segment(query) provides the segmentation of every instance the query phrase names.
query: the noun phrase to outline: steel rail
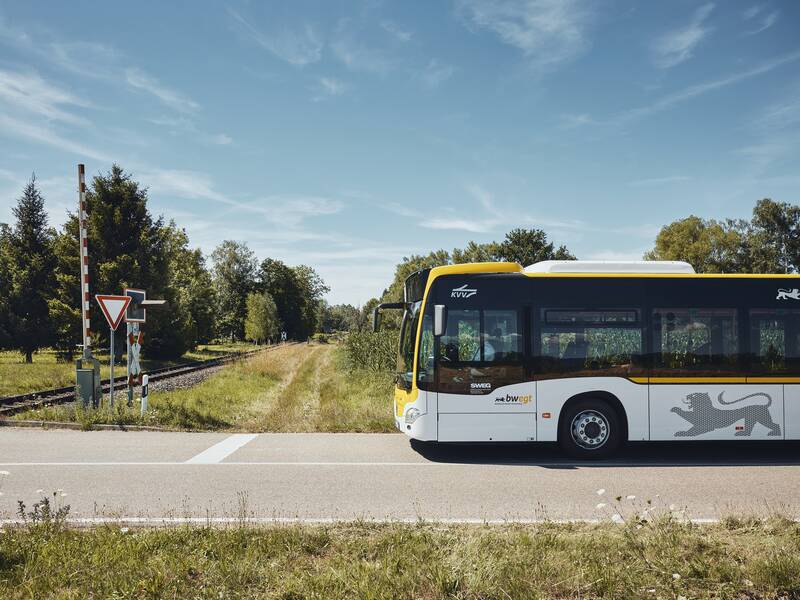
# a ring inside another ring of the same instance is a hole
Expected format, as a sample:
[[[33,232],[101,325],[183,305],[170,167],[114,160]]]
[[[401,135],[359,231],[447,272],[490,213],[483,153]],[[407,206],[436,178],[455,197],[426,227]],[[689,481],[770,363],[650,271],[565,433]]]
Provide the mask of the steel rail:
[[[283,347],[299,344],[303,342],[287,342],[249,351],[233,353],[206,360],[189,362],[160,368],[147,371],[150,382],[157,382],[227,364],[248,358],[256,354],[273,351]],[[76,400],[76,385],[37,391],[13,396],[0,397],[0,415],[8,415],[38,407],[71,402]],[[115,378],[114,390],[125,389],[127,385],[126,377]],[[109,392],[111,382],[109,378],[101,381],[103,393]]]

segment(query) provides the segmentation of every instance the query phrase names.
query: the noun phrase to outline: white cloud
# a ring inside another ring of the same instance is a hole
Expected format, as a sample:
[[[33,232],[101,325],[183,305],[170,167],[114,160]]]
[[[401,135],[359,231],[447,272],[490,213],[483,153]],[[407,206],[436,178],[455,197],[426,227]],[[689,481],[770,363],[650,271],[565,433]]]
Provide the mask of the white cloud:
[[[332,96],[337,96],[341,95],[346,91],[347,87],[344,83],[339,80],[332,77],[321,77],[319,80],[320,89],[326,94]]]
[[[713,3],[701,5],[695,12],[690,23],[686,26],[669,31],[656,40],[652,47],[655,65],[660,68],[668,68],[673,67],[691,58],[695,49],[714,28],[705,27],[704,23],[710,15],[714,7]]]
[[[13,118],[6,115],[0,114],[0,132],[5,134],[50,146],[76,155],[80,157],[86,157],[105,162],[110,161],[109,157],[104,153],[85,146],[79,142],[63,137],[49,128],[22,120]]]
[[[237,27],[247,38],[282,60],[299,67],[318,62],[321,58],[323,45],[312,26],[308,24],[299,29],[284,29],[280,31],[262,32],[240,14],[231,8],[228,8],[228,12],[236,23]]]
[[[390,62],[385,58],[381,52],[368,47],[357,41],[349,33],[344,33],[329,45],[335,57],[346,66],[349,70],[378,74],[384,74],[390,70]]]
[[[393,36],[398,40],[405,43],[410,41],[413,36],[413,32],[402,29],[394,23],[390,21],[384,21],[380,24],[382,28]]]
[[[88,103],[68,92],[48,83],[35,73],[22,73],[0,69],[0,102],[4,103],[24,112],[28,112],[48,120],[59,121],[74,124],[88,124],[87,120],[64,110],[60,106],[89,107]]]
[[[793,53],[778,57],[746,70],[721,78],[694,85],[666,95],[651,104],[627,110],[611,118],[608,122],[617,125],[623,125],[629,122],[655,114],[671,108],[676,105],[717,90],[727,87],[772,71],[784,65],[800,61],[800,52]]]
[[[147,92],[153,95],[166,105],[180,112],[194,112],[200,108],[198,104],[189,98],[178,92],[162,85],[154,78],[137,68],[129,68],[125,70],[125,78],[128,84],[133,87]]]
[[[444,64],[436,59],[431,59],[421,74],[422,80],[430,87],[437,87],[442,83],[454,75],[455,69],[452,65]]]
[[[233,143],[233,138],[223,133],[218,134],[209,136],[209,142],[216,145],[229,145]]]
[[[565,114],[561,116],[562,124],[562,128],[567,129],[573,129],[594,123],[594,121],[590,115],[585,113],[580,113],[578,114]]]
[[[552,68],[579,55],[589,45],[584,33],[590,16],[585,4],[582,0],[458,0],[459,11],[467,16],[470,24],[492,31],[505,43],[520,49],[533,66],[540,69]]]
[[[750,9],[743,14],[743,18],[746,20],[755,20],[757,25],[755,29],[748,31],[746,35],[755,35],[762,32],[771,27],[777,22],[779,15],[779,11],[773,11],[766,14],[762,13],[763,6],[758,6]],[[758,15],[759,19],[755,19]]]

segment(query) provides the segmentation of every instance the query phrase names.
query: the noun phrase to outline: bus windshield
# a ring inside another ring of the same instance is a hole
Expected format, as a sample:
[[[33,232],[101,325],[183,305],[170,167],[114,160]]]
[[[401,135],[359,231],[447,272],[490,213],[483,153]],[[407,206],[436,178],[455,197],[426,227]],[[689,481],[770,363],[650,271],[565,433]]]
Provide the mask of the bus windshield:
[[[420,300],[409,305],[403,316],[400,338],[400,351],[398,357],[398,386],[402,387],[406,389],[410,389],[413,381],[413,363],[416,344],[416,338],[421,304]]]

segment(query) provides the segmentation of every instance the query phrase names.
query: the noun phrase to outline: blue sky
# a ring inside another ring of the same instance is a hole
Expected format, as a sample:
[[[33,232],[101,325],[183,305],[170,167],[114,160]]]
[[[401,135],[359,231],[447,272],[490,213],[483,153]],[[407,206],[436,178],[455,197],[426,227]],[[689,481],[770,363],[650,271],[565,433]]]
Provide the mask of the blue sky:
[[[73,2],[0,2],[0,221],[11,220],[11,207],[32,170],[37,173],[55,226],[75,207],[75,164],[84,162],[90,175],[106,170],[116,161],[150,189],[151,209],[185,226],[193,243],[208,252],[223,239],[245,240],[258,256],[313,265],[331,286],[330,301],[360,303],[380,292],[403,255],[500,239],[512,227],[540,227],[583,259],[641,258],[661,225],[689,214],[715,218],[746,217],[759,197],[797,203],[800,184],[800,2],[693,2],[459,0],[438,2]]]

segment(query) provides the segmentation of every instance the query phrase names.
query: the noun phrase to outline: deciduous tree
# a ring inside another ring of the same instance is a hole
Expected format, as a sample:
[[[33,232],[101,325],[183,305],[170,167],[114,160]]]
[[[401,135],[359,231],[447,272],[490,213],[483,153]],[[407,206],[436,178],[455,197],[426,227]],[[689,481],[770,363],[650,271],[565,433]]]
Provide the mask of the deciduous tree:
[[[217,302],[217,330],[220,335],[234,339],[244,339],[244,325],[247,313],[246,301],[248,294],[256,289],[256,282],[255,278],[257,265],[255,256],[246,244],[230,240],[225,240],[212,252],[213,278]]]
[[[247,297],[246,303],[247,313],[245,324],[245,338],[258,343],[262,343],[268,340],[277,338],[280,331],[280,323],[277,308],[274,301],[267,292],[251,292]]]

